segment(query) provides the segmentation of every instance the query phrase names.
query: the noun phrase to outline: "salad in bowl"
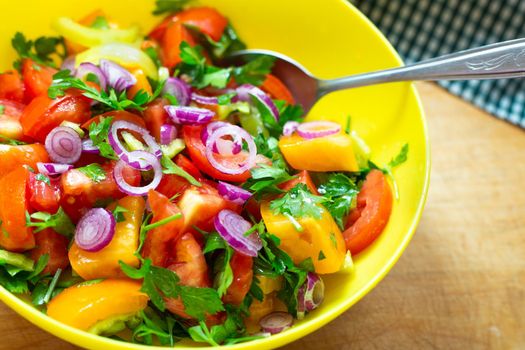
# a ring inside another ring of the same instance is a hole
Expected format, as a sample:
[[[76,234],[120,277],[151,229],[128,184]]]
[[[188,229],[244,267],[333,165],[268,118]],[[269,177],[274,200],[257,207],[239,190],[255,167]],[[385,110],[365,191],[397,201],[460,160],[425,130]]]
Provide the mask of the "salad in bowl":
[[[387,225],[397,193],[393,170],[407,160],[408,144],[385,165],[372,162],[368,145],[352,129],[350,116],[344,125],[325,120],[303,121],[304,113],[284,84],[272,72],[272,58],[261,56],[237,66],[223,66],[224,58],[245,47],[229,20],[213,7],[182,6],[180,2],[161,2],[156,11],[165,18],[144,37],[136,26],[121,26],[99,9],[78,20],[61,16],[51,24],[59,36],[30,39],[18,32],[11,42],[19,57],[11,70],[0,73],[0,284],[10,292],[21,295],[53,319],[80,330],[140,344],[173,345],[182,339],[213,345],[233,344],[270,336],[284,331],[319,307],[324,301],[324,275],[353,272],[352,257],[369,247]]]

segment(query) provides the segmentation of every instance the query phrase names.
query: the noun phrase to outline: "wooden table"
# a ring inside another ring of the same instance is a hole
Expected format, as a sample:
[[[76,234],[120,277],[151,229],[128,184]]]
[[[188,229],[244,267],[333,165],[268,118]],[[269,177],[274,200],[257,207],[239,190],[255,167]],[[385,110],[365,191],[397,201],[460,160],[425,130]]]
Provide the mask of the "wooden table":
[[[343,315],[322,329],[285,348],[290,350],[351,349],[512,349],[525,348],[525,131],[501,121],[450,95],[435,85],[424,83],[419,88],[427,114],[432,145],[433,168],[429,197],[421,223],[410,245],[390,274],[366,297]],[[0,349],[71,349],[76,348],[35,327],[2,304],[0,308]]]

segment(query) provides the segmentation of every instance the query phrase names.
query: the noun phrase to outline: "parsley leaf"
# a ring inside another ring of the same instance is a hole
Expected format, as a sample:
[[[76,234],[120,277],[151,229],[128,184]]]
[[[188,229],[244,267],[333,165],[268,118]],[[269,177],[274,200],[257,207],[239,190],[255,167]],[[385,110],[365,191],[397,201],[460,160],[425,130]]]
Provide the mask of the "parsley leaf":
[[[5,111],[5,106],[1,104],[0,105],[0,115],[3,115]]]
[[[107,30],[105,29],[110,29],[110,27],[107,18],[103,16],[97,16],[91,24],[90,26],[91,28],[100,29]]]
[[[45,184],[50,185],[50,179],[48,177],[43,174],[39,173],[40,174],[36,174],[35,179],[38,181],[44,182]]]
[[[343,173],[333,173],[328,176],[327,181],[319,186],[318,190],[321,195],[328,199],[324,204],[324,205],[331,214],[334,219],[341,230],[344,230],[346,224],[345,220],[350,210],[356,206],[356,198],[359,192],[359,188],[354,181]]]
[[[174,298],[181,298],[187,314],[199,320],[204,320],[207,314],[213,314],[224,310],[222,302],[216,291],[211,288],[203,288],[179,285],[180,278],[171,270],[151,265],[151,259],[145,259],[140,269],[136,269],[128,265],[121,261],[119,261],[121,268],[128,277],[135,279],[143,279],[141,291],[149,295],[151,301],[159,310],[163,311],[166,309],[163,297]]]
[[[184,6],[190,2],[192,0],[156,0],[155,3],[156,7],[153,12],[154,15],[158,15],[166,13],[174,13],[179,12],[183,10]]]
[[[223,251],[212,259],[213,263],[213,270],[215,275],[214,286],[220,297],[224,296],[228,288],[233,281],[233,272],[230,265],[230,261],[233,255],[233,250],[218,233],[215,232],[210,234],[206,238],[206,243],[203,252],[206,254],[220,250]]]
[[[47,228],[51,228],[58,233],[63,235],[67,237],[71,237],[74,233],[75,227],[68,215],[63,211],[61,206],[55,214],[50,214],[46,212],[37,212],[30,214],[26,211],[26,226],[35,228],[34,232],[39,232]],[[33,221],[33,219],[37,220],[39,221]]]
[[[112,213],[117,223],[125,221],[125,218],[124,213],[128,212],[129,211],[125,208],[119,205],[118,205],[113,209]]]
[[[164,315],[160,316],[157,312],[150,308],[144,310],[139,312],[137,316],[140,320],[139,323],[131,327],[133,330],[132,340],[138,342],[149,345],[153,345],[153,336],[156,336],[161,345],[166,345],[173,347],[177,341],[187,336],[184,326],[174,318],[168,315]]]
[[[235,79],[238,84],[250,84],[258,86],[262,84],[271,70],[276,59],[270,56],[266,56],[262,55],[255,58],[244,65],[233,69],[233,75]]]
[[[5,143],[11,145],[24,145],[28,143],[22,141],[16,140],[0,134],[0,142]]]
[[[221,59],[227,56],[236,51],[242,50],[246,48],[246,45],[241,41],[236,32],[231,25],[228,24],[223,33],[219,41],[215,41],[209,37],[210,36],[205,35],[209,50],[212,54],[213,58],[217,59]]]
[[[31,289],[30,286],[36,284],[41,278],[40,274],[46,266],[49,259],[49,254],[42,254],[35,265],[32,261],[25,262],[26,259],[30,259],[21,254],[4,251],[0,250],[2,257],[0,260],[0,284],[9,291],[13,293],[26,293]]]
[[[161,159],[161,164],[163,167],[163,173],[166,174],[173,174],[181,177],[185,179],[191,184],[199,187],[203,185],[198,181],[191,175],[172,161],[172,160],[165,156],[164,155]]]
[[[112,123],[113,117],[102,117],[98,123],[94,123],[94,122],[89,125],[89,136],[92,141],[93,145],[99,148],[100,154],[104,157],[115,160],[118,159],[113,149],[108,141],[108,134]]]
[[[91,179],[93,181],[97,183],[98,183],[106,179],[106,173],[104,169],[102,168],[100,164],[96,163],[93,163],[86,166],[77,168],[77,170],[81,172]]]
[[[11,41],[12,46],[17,52],[20,58],[20,59],[15,62],[15,67],[20,69],[21,59],[27,58],[32,60],[36,63],[57,68],[56,65],[51,55],[56,54],[64,59],[66,51],[64,41],[62,37],[38,37],[35,41],[27,40],[25,36],[21,32],[17,32]],[[62,47],[62,49],[58,51],[58,47]]]
[[[274,200],[270,204],[270,208],[274,214],[282,214],[290,218],[290,216],[294,218],[309,217],[320,218],[323,210],[319,205],[320,204],[326,202],[326,198],[314,195],[309,191],[306,185],[302,183],[298,183],[282,197]]]
[[[407,161],[408,156],[409,146],[408,144],[404,144],[401,149],[399,153],[388,163],[387,168],[392,169],[402,164]]]

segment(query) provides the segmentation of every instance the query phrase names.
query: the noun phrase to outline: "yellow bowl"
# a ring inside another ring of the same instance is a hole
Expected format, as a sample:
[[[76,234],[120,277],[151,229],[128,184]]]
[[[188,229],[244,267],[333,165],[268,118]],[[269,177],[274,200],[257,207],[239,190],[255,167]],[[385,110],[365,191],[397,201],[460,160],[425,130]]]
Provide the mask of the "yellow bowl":
[[[321,307],[289,330],[271,337],[230,347],[237,349],[255,348],[260,349],[275,348],[295,340],[321,327],[345,311],[367,293],[387,274],[404,250],[413,234],[422,212],[428,187],[430,166],[428,138],[422,108],[414,87],[408,83],[398,83],[356,89],[328,95],[312,110],[309,117],[344,121],[349,114],[352,118],[352,128],[358,132],[371,147],[373,160],[380,164],[386,163],[408,141],[410,148],[408,161],[395,171],[401,197],[394,205],[390,221],[385,231],[373,245],[355,258],[355,272],[351,274],[339,274],[326,277],[326,299]],[[327,78],[397,66],[402,62],[392,47],[376,28],[360,12],[343,0],[220,0],[206,0],[198,3],[215,6],[228,17],[250,47],[276,50],[295,58],[317,76]],[[88,1],[26,0],[22,3],[15,1],[4,2],[0,16],[0,50],[3,54],[0,60],[0,68],[7,69],[15,57],[10,47],[10,39],[17,30],[23,31],[29,38],[52,33],[48,25],[57,16],[81,17],[96,8],[102,8],[114,19],[124,24],[137,22],[148,31],[157,20],[150,15],[154,0],[94,0]],[[102,349],[145,349],[146,347],[117,341],[89,334],[58,323],[0,287],[0,299],[34,324],[59,337],[85,348]],[[177,346],[193,346],[189,341]]]

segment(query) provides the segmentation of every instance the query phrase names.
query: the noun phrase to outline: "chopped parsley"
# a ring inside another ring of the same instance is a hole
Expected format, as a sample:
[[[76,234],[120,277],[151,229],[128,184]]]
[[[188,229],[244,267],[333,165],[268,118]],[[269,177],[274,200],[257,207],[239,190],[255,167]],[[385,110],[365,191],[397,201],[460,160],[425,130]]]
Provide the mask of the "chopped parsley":
[[[113,209],[112,213],[117,223],[125,221],[125,218],[124,213],[128,212],[129,211],[125,208],[119,205],[118,205]]]
[[[48,177],[43,174],[40,173],[35,175],[35,179],[38,181],[44,182],[46,184],[51,186],[50,181],[49,177]]]
[[[98,183],[105,180],[106,178],[106,171],[102,168],[100,164],[96,163],[93,163],[86,166],[77,168],[77,170],[81,172],[93,181],[97,183]]]
[[[32,60],[36,63],[57,68],[52,56],[54,53],[62,58],[65,58],[66,48],[62,37],[38,37],[35,41],[27,40],[23,33],[17,32],[11,41],[12,46],[17,52],[20,58],[14,63],[16,69],[21,69],[21,60],[27,58]]]
[[[215,59],[221,59],[227,56],[236,51],[242,50],[246,48],[246,45],[241,41],[236,32],[230,24],[228,24],[223,33],[219,41],[215,41],[205,34],[207,45],[208,43],[207,47]]]
[[[344,230],[346,222],[345,221],[348,214],[356,205],[356,199],[359,192],[359,189],[354,180],[342,173],[333,173],[328,176],[327,181],[320,185],[318,189],[319,193],[327,199],[324,205],[330,213],[341,230]]]
[[[208,254],[214,252],[220,253],[213,259],[213,268],[215,277],[214,286],[220,297],[224,296],[228,288],[233,281],[233,272],[230,265],[230,261],[233,255],[233,248],[230,247],[218,233],[214,232],[207,235],[206,242],[203,252],[204,254]]]
[[[89,126],[89,136],[92,141],[93,145],[97,147],[100,151],[100,155],[106,158],[110,159],[117,160],[118,158],[115,153],[108,141],[108,134],[112,123],[113,117],[102,117],[98,123],[93,122]]]
[[[3,115],[5,111],[5,106],[1,104],[0,105],[0,115]]]
[[[181,177],[185,179],[191,184],[198,187],[202,186],[202,184],[198,181],[191,175],[172,161],[172,160],[165,156],[164,155],[161,159],[161,164],[163,168],[163,173],[166,174],[173,174]]]
[[[156,0],[155,2],[155,6],[156,6],[153,12],[154,15],[159,15],[167,13],[174,13],[179,12],[192,0]]]
[[[302,183],[298,183],[282,197],[274,200],[270,204],[270,208],[275,215],[282,214],[286,216],[295,218],[310,217],[318,219],[320,218],[323,210],[319,205],[320,204],[326,202],[326,198],[314,195],[309,191],[306,185]]]
[[[47,228],[51,228],[58,233],[63,235],[67,237],[71,237],[75,231],[75,227],[68,215],[64,211],[60,206],[56,214],[52,214],[45,212],[37,212],[30,214],[26,211],[26,226],[35,228],[33,232],[39,232]]]

